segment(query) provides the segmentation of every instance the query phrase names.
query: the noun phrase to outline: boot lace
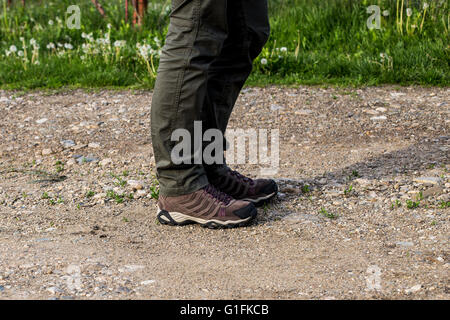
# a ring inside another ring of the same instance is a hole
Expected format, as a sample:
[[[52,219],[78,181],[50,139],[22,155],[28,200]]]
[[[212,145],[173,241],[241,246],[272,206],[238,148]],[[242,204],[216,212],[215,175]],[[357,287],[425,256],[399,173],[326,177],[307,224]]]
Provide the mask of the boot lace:
[[[232,197],[225,193],[220,191],[210,184],[211,185],[206,186],[203,190],[214,199],[215,199],[225,204],[226,205],[228,205],[233,199]]]

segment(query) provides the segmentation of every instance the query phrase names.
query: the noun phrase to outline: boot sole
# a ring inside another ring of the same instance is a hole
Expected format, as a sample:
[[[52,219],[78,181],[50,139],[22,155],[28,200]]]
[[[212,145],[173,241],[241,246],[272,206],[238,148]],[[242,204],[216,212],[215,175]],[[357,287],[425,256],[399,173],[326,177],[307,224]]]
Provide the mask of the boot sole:
[[[160,223],[165,225],[176,226],[182,226],[195,223],[200,224],[201,226],[213,229],[224,228],[228,228],[243,227],[248,225],[256,216],[257,212],[254,207],[250,216],[244,219],[234,220],[228,220],[224,221],[213,219],[207,220],[187,215],[177,212],[169,212],[165,210],[158,209],[157,219]]]
[[[246,201],[253,203],[256,207],[259,207],[269,202],[276,196],[278,192],[277,191],[268,195],[260,197],[256,199],[247,198],[245,199],[241,199],[239,200]]]

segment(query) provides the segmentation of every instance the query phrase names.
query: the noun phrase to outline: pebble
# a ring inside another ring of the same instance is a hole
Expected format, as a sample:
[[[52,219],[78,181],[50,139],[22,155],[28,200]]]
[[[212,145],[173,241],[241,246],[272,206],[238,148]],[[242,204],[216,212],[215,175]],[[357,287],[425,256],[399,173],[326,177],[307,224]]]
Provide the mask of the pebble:
[[[143,281],[139,284],[144,285],[148,285],[152,284],[156,282],[155,280],[147,280]]]
[[[53,153],[52,149],[48,148],[47,149],[43,149],[41,154],[44,156],[49,155]]]
[[[420,178],[415,178],[414,181],[415,182],[422,184],[430,184],[434,185],[439,184],[443,181],[438,177],[418,177]]]
[[[127,183],[134,191],[138,190],[142,190],[144,187],[142,182],[135,180],[128,180]]]
[[[299,110],[295,111],[295,115],[301,115],[305,116],[309,115],[313,113],[313,111],[308,109],[301,109],[303,110]]]
[[[139,270],[141,270],[145,268],[145,266],[139,265],[125,265],[125,266],[118,268],[118,271],[122,273],[130,273],[135,272]]]
[[[435,186],[423,191],[423,193],[422,194],[424,198],[428,198],[427,197],[440,195],[443,191],[443,189],[439,186]]]
[[[415,244],[413,242],[403,241],[400,241],[396,242],[397,247],[398,246],[405,247],[411,247]]]
[[[423,285],[419,284],[417,285],[416,285],[410,288],[405,290],[405,293],[409,294],[411,293],[415,293],[421,290],[422,286]]]
[[[72,140],[61,140],[60,142],[63,146],[63,147],[67,149],[68,148],[74,147],[76,145],[74,141]]]
[[[376,117],[371,117],[370,120],[375,121],[382,121],[387,120],[387,117],[385,116],[374,116]]]
[[[90,148],[97,149],[101,147],[99,143],[89,143],[88,146]]]
[[[54,295],[54,294],[64,292],[61,289],[55,286],[53,286],[46,289],[46,290],[50,292],[50,293]]]
[[[106,166],[112,163],[112,159],[108,158],[106,158],[102,160],[99,162],[100,167],[101,166]]]
[[[76,159],[76,160],[80,165],[84,163],[88,163],[98,161],[98,159],[97,158],[88,156],[88,157],[81,156],[77,156]]]
[[[47,118],[43,118],[36,121],[37,124],[42,124],[48,121],[48,119]]]
[[[283,106],[274,104],[270,106],[270,110],[273,111],[283,110],[284,108]]]

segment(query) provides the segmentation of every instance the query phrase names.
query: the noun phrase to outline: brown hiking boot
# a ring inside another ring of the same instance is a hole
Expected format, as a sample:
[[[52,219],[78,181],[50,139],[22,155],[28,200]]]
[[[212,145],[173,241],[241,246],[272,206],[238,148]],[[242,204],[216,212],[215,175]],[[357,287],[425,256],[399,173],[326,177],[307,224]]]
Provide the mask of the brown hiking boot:
[[[160,196],[158,203],[159,208],[157,217],[160,223],[171,225],[183,225],[193,223],[197,223],[210,228],[218,228],[225,227],[227,228],[245,226],[256,216],[257,212],[253,204],[246,201],[236,200],[226,194],[219,191],[212,185],[208,186],[193,193],[185,195],[172,197]]]
[[[278,187],[274,180],[268,179],[259,179],[253,180],[250,178],[244,176],[238,172],[227,168],[226,172],[220,175],[208,176],[209,181],[218,189],[236,199],[252,202],[256,206],[260,206],[267,202],[274,197],[275,197],[278,191]]]

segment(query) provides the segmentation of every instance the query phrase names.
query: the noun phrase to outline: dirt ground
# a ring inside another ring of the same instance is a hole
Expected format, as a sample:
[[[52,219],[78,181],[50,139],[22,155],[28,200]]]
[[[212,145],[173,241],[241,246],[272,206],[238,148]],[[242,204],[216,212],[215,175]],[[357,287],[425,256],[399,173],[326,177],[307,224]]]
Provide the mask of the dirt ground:
[[[310,87],[288,88],[246,88],[240,97],[230,123],[231,128],[280,129],[280,169],[276,177],[281,191],[273,203],[259,209],[257,220],[245,229],[212,230],[193,225],[182,227],[162,226],[156,222],[155,170],[150,137],[150,114],[151,92],[113,91],[16,92],[0,91],[0,299],[363,299],[449,299],[449,292],[449,122],[450,88],[386,87],[352,89]],[[254,178],[260,172],[256,165],[239,165],[234,167]]]

